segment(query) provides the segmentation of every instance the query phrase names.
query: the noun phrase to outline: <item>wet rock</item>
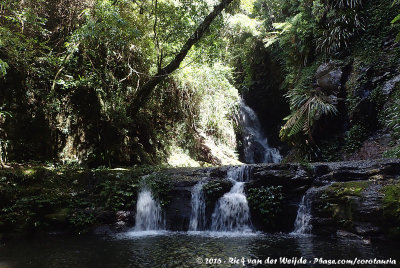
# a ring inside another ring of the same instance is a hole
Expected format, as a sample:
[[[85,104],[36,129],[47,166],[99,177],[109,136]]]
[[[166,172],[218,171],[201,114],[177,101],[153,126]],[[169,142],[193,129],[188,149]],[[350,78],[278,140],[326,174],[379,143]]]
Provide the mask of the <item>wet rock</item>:
[[[335,66],[334,62],[330,61],[325,63],[324,63],[320,65],[317,69],[317,70],[315,74],[315,78],[317,78],[317,79],[327,74],[333,69],[335,68]]]
[[[341,82],[343,73],[341,69],[337,69],[331,71],[325,75],[317,79],[317,85],[323,89],[328,92],[332,92],[339,91],[341,88]]]
[[[121,221],[132,224],[134,221],[134,213],[130,211],[117,211],[115,216],[118,222]]]
[[[356,223],[355,229],[356,233],[363,236],[368,235],[378,234],[380,232],[380,228],[370,223]]]
[[[317,89],[322,90],[330,94],[334,93],[334,95],[339,93],[342,86],[343,71],[341,66],[337,62],[329,61],[331,62],[324,63],[319,66],[314,76],[316,80]]]
[[[345,160],[363,160],[378,159],[382,158],[383,153],[391,148],[390,144],[393,140],[390,134],[384,133],[378,133],[365,140],[361,146],[361,148],[349,156],[345,156]]]
[[[184,186],[175,186],[170,193],[171,198],[169,202],[165,208],[165,215],[167,215],[166,222],[166,226],[168,230],[176,231],[187,230],[189,225],[191,214],[191,193],[192,187]]]
[[[130,226],[128,226],[128,224],[124,221],[118,221],[114,224],[114,228],[119,232],[123,232],[128,230]]]
[[[369,244],[371,243],[370,240],[366,239],[363,237],[359,235],[349,232],[342,230],[338,230],[336,233],[337,237],[341,239],[350,240],[351,240],[362,243],[363,244]]]
[[[388,95],[390,95],[395,88],[400,82],[400,75],[397,75],[392,79],[386,82],[382,89],[383,94]]]

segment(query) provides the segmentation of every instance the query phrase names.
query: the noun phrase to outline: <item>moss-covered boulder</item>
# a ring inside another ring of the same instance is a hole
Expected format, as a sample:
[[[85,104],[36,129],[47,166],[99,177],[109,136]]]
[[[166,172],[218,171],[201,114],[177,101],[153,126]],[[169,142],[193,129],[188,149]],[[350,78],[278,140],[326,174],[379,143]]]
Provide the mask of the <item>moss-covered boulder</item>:
[[[315,233],[334,233],[339,230],[344,230],[368,238],[384,238],[391,239],[395,237],[399,237],[400,215],[400,193],[399,195],[400,185],[398,180],[387,179],[376,177],[369,180],[343,182],[335,183],[318,191],[313,202],[313,228]]]

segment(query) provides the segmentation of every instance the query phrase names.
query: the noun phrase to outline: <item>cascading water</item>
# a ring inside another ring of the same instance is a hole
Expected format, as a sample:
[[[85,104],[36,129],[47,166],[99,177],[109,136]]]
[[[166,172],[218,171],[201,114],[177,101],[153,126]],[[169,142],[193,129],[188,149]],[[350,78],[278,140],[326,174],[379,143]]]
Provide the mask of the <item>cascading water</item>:
[[[201,181],[195,185],[192,190],[191,194],[192,196],[191,201],[192,211],[189,226],[189,231],[196,231],[203,230],[205,227],[205,221],[206,223],[205,214],[205,199],[203,189],[204,182],[202,181]]]
[[[312,227],[311,222],[310,223],[312,217],[311,212],[311,201],[315,188],[310,188],[303,196],[298,208],[297,215],[294,226],[294,230],[291,234],[311,234]]]
[[[228,179],[232,181],[233,185],[230,191],[222,196],[218,201],[212,216],[211,231],[233,232],[242,232],[251,231],[250,211],[244,191],[244,183],[249,179],[249,170],[247,166],[240,166],[238,167],[231,167],[228,171]]]
[[[141,231],[160,230],[164,229],[165,224],[164,224],[162,215],[161,210],[160,204],[153,199],[151,192],[147,188],[143,188],[139,194],[137,203],[136,218],[136,223],[134,229],[136,231]]]
[[[243,137],[244,157],[245,163],[279,163],[282,159],[282,157],[277,149],[269,146],[267,139],[263,133],[261,129],[261,125],[257,116],[253,110],[242,100],[241,102],[240,115],[240,119],[242,127]]]

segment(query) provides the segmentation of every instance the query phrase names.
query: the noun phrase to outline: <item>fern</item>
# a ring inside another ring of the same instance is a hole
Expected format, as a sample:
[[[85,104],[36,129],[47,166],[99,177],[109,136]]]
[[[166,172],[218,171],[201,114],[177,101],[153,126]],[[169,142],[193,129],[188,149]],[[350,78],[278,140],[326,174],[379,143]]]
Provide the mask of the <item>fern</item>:
[[[315,90],[310,91],[294,90],[286,95],[290,100],[292,114],[285,118],[286,122],[284,126],[281,128],[280,137],[285,140],[300,133],[306,134],[309,138],[309,140],[312,140],[312,132],[316,121],[323,115],[336,114],[338,109],[332,104],[330,104],[328,99],[321,91]]]
[[[330,1],[322,7],[325,16],[318,37],[315,39],[317,51],[323,52],[330,54],[344,47],[348,47],[350,41],[359,31],[364,30],[363,20],[359,15],[357,8],[362,5],[362,0],[336,0],[334,1]]]

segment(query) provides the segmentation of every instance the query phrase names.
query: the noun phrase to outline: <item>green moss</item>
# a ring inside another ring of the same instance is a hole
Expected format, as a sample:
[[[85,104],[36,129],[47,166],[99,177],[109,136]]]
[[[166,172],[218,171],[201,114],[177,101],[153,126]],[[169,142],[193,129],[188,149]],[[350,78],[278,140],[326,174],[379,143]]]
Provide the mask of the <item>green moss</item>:
[[[330,186],[328,191],[332,191],[333,193],[336,197],[355,196],[360,197],[363,191],[369,186],[371,182],[369,181],[352,181],[348,182],[345,182],[335,183]]]
[[[383,202],[384,216],[389,219],[398,222],[400,222],[400,183],[396,183],[396,184],[384,186],[382,190],[384,196]]]
[[[330,186],[324,190],[320,196],[319,205],[319,209],[326,217],[333,218],[339,226],[347,230],[352,231],[355,214],[354,212],[358,202],[362,195],[362,192],[370,185],[371,181],[352,181],[346,182],[335,183]]]

